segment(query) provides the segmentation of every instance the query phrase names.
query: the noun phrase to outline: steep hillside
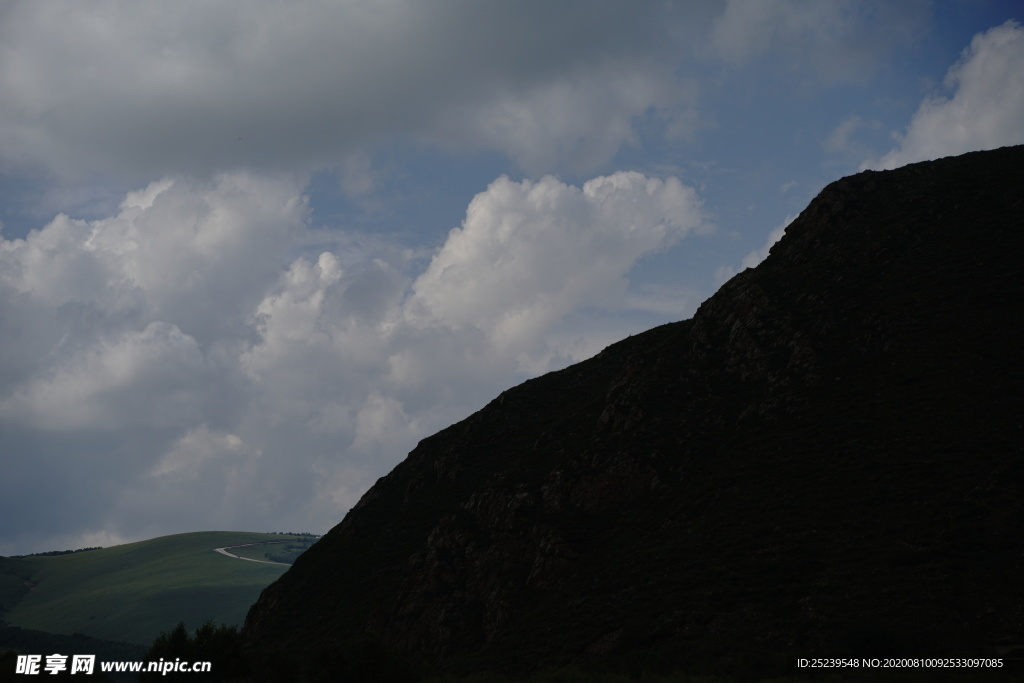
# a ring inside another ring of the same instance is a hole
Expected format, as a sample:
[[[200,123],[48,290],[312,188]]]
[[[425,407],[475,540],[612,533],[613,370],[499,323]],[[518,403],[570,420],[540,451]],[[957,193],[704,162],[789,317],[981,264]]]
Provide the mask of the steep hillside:
[[[369,630],[391,646],[450,668],[522,669],[623,657],[647,666],[673,665],[760,652],[813,656],[909,654],[932,657],[1012,654],[1024,647],[1024,324],[1024,148],[1016,147],[852,176],[828,185],[791,226],[765,262],[736,276],[701,306],[693,318],[622,340],[588,361],[511,388],[468,419],[426,439],[285,575],[265,590],[248,614],[243,634],[253,645],[335,643]]]

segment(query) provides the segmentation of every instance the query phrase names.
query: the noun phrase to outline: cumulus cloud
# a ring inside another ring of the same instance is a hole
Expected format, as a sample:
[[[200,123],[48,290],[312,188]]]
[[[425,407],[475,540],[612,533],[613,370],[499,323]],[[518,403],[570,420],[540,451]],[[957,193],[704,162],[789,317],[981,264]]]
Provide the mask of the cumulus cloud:
[[[306,205],[295,184],[235,172],[201,183],[164,179],[127,195],[114,216],[88,222],[61,215],[22,239],[0,239],[0,312],[5,342],[0,348],[0,421],[6,465],[28,480],[45,481],[52,496],[45,504],[66,510],[71,518],[54,527],[78,529],[80,533],[135,534],[130,521],[117,530],[104,524],[124,489],[135,485],[144,490],[149,473],[186,433],[203,425],[217,431],[237,422],[243,411],[248,379],[237,365],[237,354],[257,337],[248,320],[267,288],[277,280],[283,255],[304,223]],[[2,495],[23,520],[38,511],[43,499],[21,499],[22,482],[6,477]],[[41,513],[35,532],[44,533],[50,516]]]
[[[403,457],[421,438],[467,415],[516,380],[597,352],[572,330],[591,309],[628,310],[646,296],[631,293],[627,275],[639,260],[703,228],[701,207],[695,192],[678,181],[624,171],[573,187],[551,176],[518,182],[502,176],[472,200],[462,221],[424,266],[405,249],[369,247],[339,236],[331,248],[308,255],[307,209],[299,186],[289,180],[234,173],[203,182],[166,178],[127,195],[114,216],[88,222],[61,215],[24,239],[0,241],[0,321],[18,334],[0,350],[0,444],[18,477],[0,483],[1,512],[18,509],[23,520],[50,502],[25,496],[21,479],[45,478],[65,517],[40,517],[20,531],[44,544],[78,529],[77,539],[128,538],[210,527],[323,529],[337,521],[371,483]]]
[[[484,332],[490,342],[509,349],[525,349],[535,344],[542,331],[579,306],[616,306],[627,288],[626,274],[642,255],[668,245],[701,225],[702,218],[695,192],[672,177],[664,181],[633,172],[622,172],[589,181],[576,189],[548,175],[537,182],[516,183],[502,177],[471,202],[463,226],[452,231],[447,242],[415,284],[411,306],[423,319],[457,328],[473,326]]]
[[[101,429],[117,429],[139,424],[165,426],[183,423],[196,416],[202,408],[202,381],[208,379],[196,341],[173,325],[155,321],[139,332],[129,332],[113,340],[100,340],[60,364],[50,375],[36,378],[17,389],[0,404],[0,416],[44,430]]]
[[[200,358],[228,340],[249,334],[245,312],[259,302],[264,288],[278,276],[281,256],[306,215],[303,200],[289,183],[230,173],[201,186],[163,179],[127,196],[116,216],[96,221],[75,220],[62,215],[22,239],[0,241],[0,300],[9,333],[0,352],[0,412],[34,422],[45,419],[72,426],[88,421],[103,428],[108,420],[133,420],[129,415],[151,403],[137,400],[132,388],[146,383],[152,393],[166,381],[167,397],[151,400],[170,401],[175,395],[185,402],[184,385],[209,381],[219,371]],[[177,369],[164,377],[156,367],[171,365]]]
[[[1003,146],[1024,143],[1024,51],[1024,30],[1018,22],[1010,20],[1000,26],[976,35],[957,63],[948,71],[943,85],[953,93],[948,97],[938,95],[926,98],[921,104],[904,133],[898,136],[899,145],[879,159],[865,162],[861,169],[889,169],[915,162]]]

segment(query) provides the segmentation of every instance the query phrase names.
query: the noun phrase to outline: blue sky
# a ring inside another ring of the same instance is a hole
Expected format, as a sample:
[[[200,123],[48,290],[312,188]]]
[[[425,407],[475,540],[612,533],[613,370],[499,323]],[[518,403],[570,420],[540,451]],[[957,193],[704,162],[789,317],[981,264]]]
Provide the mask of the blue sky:
[[[510,385],[594,355],[610,343],[668,321],[686,318],[731,275],[761,261],[785,227],[829,181],[860,171],[1024,142],[1024,31],[1018,3],[989,1],[735,0],[724,2],[499,1],[179,2],[0,1],[0,458],[0,554],[101,545],[201,529],[326,531],[422,438],[472,413]]]

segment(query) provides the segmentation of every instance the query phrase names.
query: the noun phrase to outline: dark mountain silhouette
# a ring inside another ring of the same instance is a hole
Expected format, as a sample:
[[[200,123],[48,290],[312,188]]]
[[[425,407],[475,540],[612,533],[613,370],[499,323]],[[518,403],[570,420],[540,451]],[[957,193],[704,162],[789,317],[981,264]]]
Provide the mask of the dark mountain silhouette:
[[[248,615],[242,635],[252,646],[323,647],[370,633],[388,647],[448,668],[505,670],[627,660],[656,668],[767,653],[798,657],[914,655],[1020,657],[1024,641],[1024,146],[857,174],[828,185],[790,226],[765,262],[734,277],[700,307],[693,319],[659,327],[612,345],[592,359],[511,388],[471,417],[423,440],[401,464],[375,484],[348,515],[262,595]]]

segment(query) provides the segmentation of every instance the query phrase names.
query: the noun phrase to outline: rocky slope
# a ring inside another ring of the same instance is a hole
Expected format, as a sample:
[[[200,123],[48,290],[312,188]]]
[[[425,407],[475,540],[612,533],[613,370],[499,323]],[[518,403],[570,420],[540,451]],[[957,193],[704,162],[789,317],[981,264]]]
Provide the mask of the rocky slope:
[[[689,320],[665,325],[615,344],[590,360],[509,389],[476,414],[424,441],[253,605],[243,633],[251,645],[333,643],[370,631],[392,647],[445,666],[517,669],[619,658],[670,665],[745,652],[784,652],[806,657],[897,653],[930,656],[1014,654],[1024,639],[1024,339],[1024,146],[855,175],[828,185],[791,226],[763,264],[735,276]]]

